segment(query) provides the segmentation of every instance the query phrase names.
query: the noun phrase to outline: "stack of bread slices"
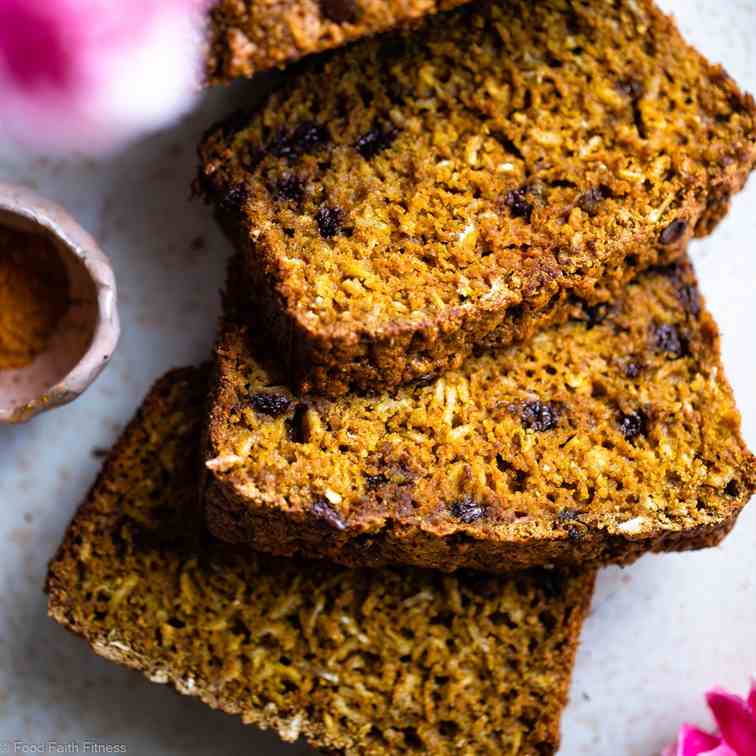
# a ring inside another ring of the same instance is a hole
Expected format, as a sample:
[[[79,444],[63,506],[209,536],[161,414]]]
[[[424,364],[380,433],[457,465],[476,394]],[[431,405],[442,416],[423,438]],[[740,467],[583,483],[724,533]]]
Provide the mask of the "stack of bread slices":
[[[689,239],[712,232],[756,162],[756,106],[723,71],[696,52],[650,0],[495,0],[465,4],[348,0],[286,3],[286,12],[255,0],[221,0],[211,13],[208,80],[221,81],[301,58],[261,107],[211,127],[200,145],[199,189],[234,242],[213,364],[173,371],[158,382],[116,446],[49,568],[50,614],[106,656],[293,741],[301,735],[323,751],[353,754],[555,754],[576,646],[598,566],[629,563],[645,553],[709,547],[726,536],[756,487],[756,462],[741,439],[739,415],[722,367],[717,329],[703,302],[687,252]]]

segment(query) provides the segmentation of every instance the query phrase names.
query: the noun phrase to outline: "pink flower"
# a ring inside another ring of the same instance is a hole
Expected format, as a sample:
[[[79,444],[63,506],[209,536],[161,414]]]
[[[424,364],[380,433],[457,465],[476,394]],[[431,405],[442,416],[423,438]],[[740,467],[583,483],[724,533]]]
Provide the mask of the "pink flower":
[[[714,716],[718,729],[717,734],[711,734],[687,724],[681,725],[676,745],[670,746],[664,751],[662,756],[756,756],[756,680],[751,685],[747,701],[720,688],[714,688],[706,693],[707,702]]]
[[[197,90],[201,49],[200,30],[206,0],[0,0],[0,138],[52,151],[75,149],[93,153],[110,149],[141,133],[170,123],[190,106]]]

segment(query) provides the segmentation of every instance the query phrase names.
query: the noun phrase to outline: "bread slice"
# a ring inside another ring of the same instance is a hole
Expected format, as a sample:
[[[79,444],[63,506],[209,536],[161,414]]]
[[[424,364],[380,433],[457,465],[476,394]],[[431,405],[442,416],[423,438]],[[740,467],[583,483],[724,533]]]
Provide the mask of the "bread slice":
[[[288,0],[284,3],[272,3],[261,0],[217,0],[210,10],[208,28],[209,41],[206,63],[206,81],[213,84],[226,83],[240,77],[249,77],[260,71],[283,66],[309,54],[320,52],[343,45],[350,41],[414,21],[426,15],[452,8],[466,0],[332,0]]]
[[[648,551],[673,551],[714,545],[728,532],[756,486],[756,462],[741,439],[739,415],[721,365],[717,328],[702,304],[690,263],[645,272],[613,305],[574,308],[572,320],[542,332],[530,342],[498,353],[478,356],[431,383],[373,397],[349,396],[335,400],[291,394],[273,364],[254,355],[244,316],[231,314],[220,339],[208,437],[209,493],[206,501],[209,527],[217,537],[279,554],[303,553],[353,565],[411,564],[448,570],[464,567],[500,572],[553,563],[628,562]]]
[[[612,299],[639,270],[680,257],[691,234],[706,234],[726,211],[731,194],[742,186],[756,159],[756,108],[719,67],[711,65],[683,41],[673,23],[648,0],[497,0],[466,6],[424,21],[417,30],[369,40],[309,63],[253,117],[239,116],[210,130],[200,148],[199,190],[217,204],[223,224],[244,254],[260,327],[269,332],[295,390],[337,396],[351,390],[373,392],[423,379],[460,365],[476,346],[501,347],[526,338],[564,314],[572,295],[593,303]]]
[[[198,441],[207,382],[204,371],[179,370],[159,381],[111,454],[92,491],[75,516],[50,567],[47,584],[50,616],[87,640],[98,654],[143,671],[152,681],[172,684],[179,692],[197,696],[210,705],[241,716],[245,722],[276,729],[286,741],[303,734],[314,745],[351,754],[394,754],[402,752],[554,754],[559,740],[559,718],[566,699],[579,631],[592,595],[594,572],[541,570],[506,579],[460,572],[455,577],[412,569],[350,570],[329,565],[273,558],[194,537]]]

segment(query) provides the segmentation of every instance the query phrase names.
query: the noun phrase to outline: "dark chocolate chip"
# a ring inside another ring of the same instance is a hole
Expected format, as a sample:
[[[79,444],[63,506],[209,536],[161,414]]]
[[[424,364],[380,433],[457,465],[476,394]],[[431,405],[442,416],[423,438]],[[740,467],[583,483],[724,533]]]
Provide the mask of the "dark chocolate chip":
[[[623,372],[626,377],[633,379],[638,377],[641,373],[643,368],[641,364],[633,360],[629,360],[624,364],[623,368]]]
[[[683,219],[676,219],[666,226],[662,231],[660,235],[659,240],[662,245],[668,245],[676,243],[682,238],[686,231],[688,226],[687,221]]]
[[[647,431],[647,418],[641,409],[627,414],[620,414],[618,422],[619,428],[625,439],[631,441],[641,435],[645,435]]]
[[[304,184],[299,177],[292,175],[286,175],[279,179],[276,183],[274,190],[274,196],[278,199],[286,199],[298,203],[302,202],[305,192]]]
[[[580,208],[589,215],[594,216],[598,211],[598,207],[602,201],[612,196],[611,190],[606,185],[600,185],[591,188],[585,192],[578,198],[577,203]]]
[[[580,513],[578,510],[570,508],[565,508],[560,511],[557,517],[557,521],[561,523],[566,523],[564,526],[571,541],[580,541],[584,536],[583,528],[579,527],[574,523],[578,521]]]
[[[559,418],[559,408],[557,404],[553,402],[543,402],[539,400],[535,400],[522,403],[519,408],[520,417],[524,428],[542,432],[550,430],[557,426]]]
[[[291,400],[283,394],[263,393],[258,393],[251,396],[250,403],[254,410],[262,414],[274,417],[279,417],[287,412],[291,404]]]
[[[306,122],[297,127],[294,131],[291,137],[291,141],[298,151],[305,153],[312,152],[325,145],[330,142],[330,134],[328,130],[325,126],[311,122]]]
[[[669,354],[676,358],[682,357],[687,352],[685,340],[680,335],[677,328],[673,325],[669,324],[654,325],[653,333],[653,337],[655,345],[658,350]]]
[[[699,290],[695,285],[678,283],[677,289],[678,297],[685,311],[694,317],[698,317],[701,309],[701,299]]]
[[[328,501],[324,498],[320,498],[315,501],[312,506],[312,511],[314,515],[336,530],[344,530],[346,527],[346,523],[338,513],[333,509]]]
[[[372,476],[368,474],[364,476],[366,488],[369,490],[375,490],[380,487],[388,483],[388,478],[384,474],[380,473]]]
[[[457,519],[466,524],[470,524],[480,519],[485,516],[486,510],[484,506],[476,502],[470,496],[465,497],[451,504],[450,509],[451,514]]]
[[[330,133],[325,126],[308,121],[301,124],[295,128],[293,132],[279,131],[268,145],[268,150],[274,155],[280,157],[295,158],[302,154],[314,152],[330,142]]]
[[[386,128],[380,124],[375,124],[374,126],[358,138],[355,143],[355,148],[362,157],[369,159],[391,146],[398,134],[398,130],[392,127]]]
[[[240,211],[246,202],[249,196],[249,192],[247,187],[243,182],[229,188],[224,194],[220,202],[220,206],[222,210],[230,212],[236,212]]]
[[[335,236],[343,231],[343,211],[339,208],[335,207],[323,206],[316,213],[315,218],[321,237],[328,239]]]
[[[297,154],[290,141],[290,134],[285,131],[278,131],[267,146],[267,151],[277,157],[293,157]]]
[[[527,201],[526,196],[528,192],[528,188],[523,187],[510,191],[506,196],[504,202],[509,209],[513,217],[519,217],[523,218],[530,223],[534,207],[531,203]]]
[[[329,20],[338,24],[355,22],[359,15],[359,9],[355,0],[319,0],[319,3],[322,15]]]

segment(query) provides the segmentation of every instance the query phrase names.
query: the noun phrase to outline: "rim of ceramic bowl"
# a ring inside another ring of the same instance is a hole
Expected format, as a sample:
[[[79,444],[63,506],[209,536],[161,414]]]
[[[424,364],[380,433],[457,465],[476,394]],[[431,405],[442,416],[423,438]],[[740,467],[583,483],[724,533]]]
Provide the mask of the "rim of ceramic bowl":
[[[40,412],[69,403],[83,393],[99,375],[110,360],[119,340],[120,325],[117,307],[117,291],[114,273],[109,258],[104,254],[90,234],[81,227],[65,209],[28,188],[0,182],[0,212],[16,216],[39,228],[64,246],[77,259],[92,281],[96,294],[96,319],[89,346],[77,363],[64,377],[39,396],[20,406],[8,408],[0,407],[0,423],[13,423],[24,422]]]

